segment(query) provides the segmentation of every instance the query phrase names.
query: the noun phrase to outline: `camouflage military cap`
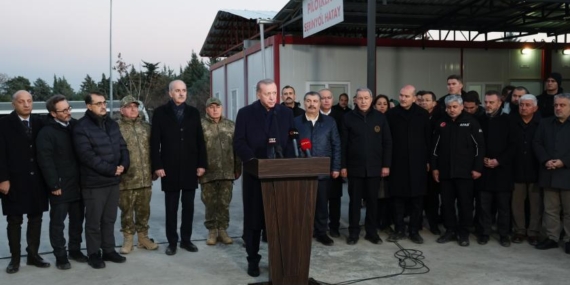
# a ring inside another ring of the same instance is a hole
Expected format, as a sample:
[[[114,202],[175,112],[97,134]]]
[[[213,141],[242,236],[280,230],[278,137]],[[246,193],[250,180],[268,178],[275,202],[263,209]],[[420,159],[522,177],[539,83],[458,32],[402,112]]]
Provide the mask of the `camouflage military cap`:
[[[121,100],[121,108],[126,106],[127,105],[131,103],[137,103],[135,104],[140,105],[140,102],[131,95],[129,95],[125,97]]]
[[[221,101],[217,98],[213,97],[211,98],[209,98],[206,102],[206,107],[210,106],[212,104],[216,104],[220,106],[222,105]]]

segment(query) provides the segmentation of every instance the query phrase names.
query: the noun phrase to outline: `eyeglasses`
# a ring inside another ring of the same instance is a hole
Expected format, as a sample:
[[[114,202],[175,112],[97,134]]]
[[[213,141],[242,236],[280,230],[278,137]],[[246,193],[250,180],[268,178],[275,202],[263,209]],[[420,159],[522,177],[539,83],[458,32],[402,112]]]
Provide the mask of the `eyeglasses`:
[[[72,108],[73,107],[68,107],[67,109],[59,110],[59,111],[57,110],[54,112],[59,113],[69,114],[71,112]]]
[[[94,106],[100,107],[104,105],[107,105],[107,101],[100,101],[102,102],[92,103],[89,105],[96,105]]]

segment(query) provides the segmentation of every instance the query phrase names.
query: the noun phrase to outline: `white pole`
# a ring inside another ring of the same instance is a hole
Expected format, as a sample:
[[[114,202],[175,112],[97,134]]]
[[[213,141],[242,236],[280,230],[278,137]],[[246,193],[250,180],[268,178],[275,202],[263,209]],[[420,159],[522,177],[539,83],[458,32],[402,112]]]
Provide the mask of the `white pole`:
[[[263,79],[265,79],[267,78],[266,73],[265,54],[264,34],[264,26],[263,22],[261,22],[259,23],[260,27],[260,36],[261,48],[262,66],[262,71]]]
[[[112,63],[112,5],[112,0],[110,0],[110,30],[109,34],[110,38],[109,47],[109,74],[110,102],[110,111],[112,117],[113,111],[113,84]]]

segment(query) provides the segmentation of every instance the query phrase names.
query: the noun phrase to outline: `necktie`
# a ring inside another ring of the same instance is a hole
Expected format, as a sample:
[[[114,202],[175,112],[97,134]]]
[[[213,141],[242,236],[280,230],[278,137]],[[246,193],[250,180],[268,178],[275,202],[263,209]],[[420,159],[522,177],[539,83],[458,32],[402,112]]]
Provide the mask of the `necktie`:
[[[26,128],[26,133],[28,137],[31,137],[32,133],[30,125],[28,120],[22,120],[23,123]]]

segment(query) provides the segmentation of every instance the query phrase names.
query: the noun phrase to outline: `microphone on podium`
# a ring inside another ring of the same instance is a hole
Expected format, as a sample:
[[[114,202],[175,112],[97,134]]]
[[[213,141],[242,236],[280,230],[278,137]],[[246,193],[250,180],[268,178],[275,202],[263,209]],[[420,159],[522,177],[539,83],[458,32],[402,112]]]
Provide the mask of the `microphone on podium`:
[[[303,138],[300,143],[302,151],[305,152],[307,158],[308,157],[312,157],[310,151],[312,147],[312,144],[310,140],[306,138]]]
[[[289,138],[291,139],[294,146],[294,153],[296,158],[300,157],[299,156],[299,149],[298,143],[299,133],[297,129],[295,128],[291,128],[289,131]]]
[[[276,138],[270,138],[269,137],[267,146],[268,158],[271,159],[275,159],[276,157],[276,147],[277,143]]]

